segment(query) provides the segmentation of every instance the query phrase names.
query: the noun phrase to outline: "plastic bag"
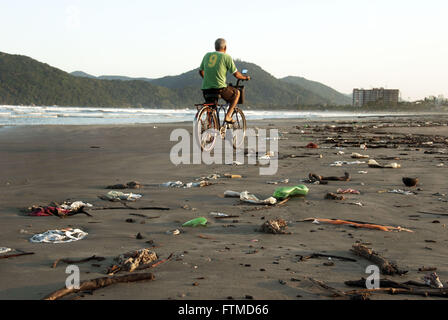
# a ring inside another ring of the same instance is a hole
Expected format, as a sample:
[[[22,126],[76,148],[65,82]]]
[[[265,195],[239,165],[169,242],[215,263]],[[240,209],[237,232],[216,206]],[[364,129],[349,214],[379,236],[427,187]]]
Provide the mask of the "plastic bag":
[[[273,197],[277,199],[278,200],[283,200],[290,197],[299,196],[305,196],[308,194],[309,190],[305,185],[297,185],[299,186],[287,187],[281,187],[275,190]]]

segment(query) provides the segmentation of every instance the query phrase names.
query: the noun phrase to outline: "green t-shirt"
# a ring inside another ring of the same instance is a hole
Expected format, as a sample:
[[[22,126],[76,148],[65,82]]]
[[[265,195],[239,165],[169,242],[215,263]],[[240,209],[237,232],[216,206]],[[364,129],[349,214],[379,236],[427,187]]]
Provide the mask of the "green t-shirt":
[[[237,70],[234,62],[230,55],[220,52],[208,52],[204,57],[200,66],[200,70],[204,71],[204,77],[202,87],[202,89],[215,89],[227,87],[226,78],[227,72],[234,74]]]

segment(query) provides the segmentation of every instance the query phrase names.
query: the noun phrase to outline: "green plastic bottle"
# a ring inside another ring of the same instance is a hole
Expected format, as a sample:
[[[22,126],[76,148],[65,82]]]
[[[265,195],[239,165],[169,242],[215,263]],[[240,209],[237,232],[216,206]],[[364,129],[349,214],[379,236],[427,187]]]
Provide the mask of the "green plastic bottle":
[[[297,185],[299,186],[287,187],[281,187],[275,190],[273,197],[277,199],[278,200],[283,200],[290,197],[299,196],[305,196],[308,194],[309,190],[305,185]]]
[[[208,222],[207,219],[203,217],[199,217],[199,218],[194,219],[187,222],[182,225],[184,227],[193,227],[206,226],[207,222]]]

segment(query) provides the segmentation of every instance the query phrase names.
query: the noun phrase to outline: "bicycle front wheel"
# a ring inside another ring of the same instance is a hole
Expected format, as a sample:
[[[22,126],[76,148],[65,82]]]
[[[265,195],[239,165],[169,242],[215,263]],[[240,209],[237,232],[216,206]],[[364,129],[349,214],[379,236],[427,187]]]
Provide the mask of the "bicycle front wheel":
[[[235,122],[232,126],[231,124],[233,130],[234,130],[233,142],[233,146],[235,149],[243,145],[246,134],[247,127],[246,120],[245,116],[242,110],[237,107],[236,107],[232,116],[232,119],[236,121]]]
[[[219,130],[219,125],[216,113],[214,109],[207,106],[201,109],[198,113],[196,117],[196,125],[195,132],[197,140],[200,144],[202,150],[208,152],[214,148],[218,134]]]

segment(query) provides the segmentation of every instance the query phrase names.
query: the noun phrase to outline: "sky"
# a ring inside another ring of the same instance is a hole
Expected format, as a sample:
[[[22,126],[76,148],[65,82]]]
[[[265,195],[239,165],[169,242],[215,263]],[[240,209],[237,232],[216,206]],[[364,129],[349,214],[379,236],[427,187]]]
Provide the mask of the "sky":
[[[214,50],[214,41],[221,36],[228,41],[228,52],[233,58],[255,63],[277,78],[293,75],[321,82],[343,93],[351,93],[354,88],[382,87],[400,90],[402,99],[415,100],[426,96],[443,94],[448,98],[448,0],[295,0],[196,1],[110,0],[16,0],[0,2],[0,52],[25,55],[68,72],[79,70],[95,75],[118,75],[154,78],[182,73],[198,67],[205,53]]]

